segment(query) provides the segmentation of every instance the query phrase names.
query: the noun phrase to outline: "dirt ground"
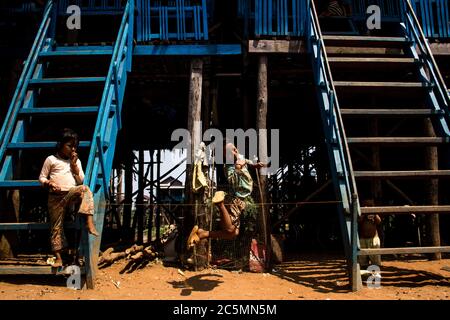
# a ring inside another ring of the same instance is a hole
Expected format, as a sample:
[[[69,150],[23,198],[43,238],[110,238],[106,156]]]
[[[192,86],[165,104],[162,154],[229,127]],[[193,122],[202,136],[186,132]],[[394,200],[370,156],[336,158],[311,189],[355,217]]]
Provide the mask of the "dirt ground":
[[[196,272],[163,266],[161,262],[153,262],[132,272],[125,271],[126,261],[119,261],[112,265],[99,271],[95,290],[77,290],[66,288],[66,278],[62,276],[0,276],[0,299],[54,300],[77,299],[86,300],[135,299],[162,300],[183,299],[214,300],[225,299],[248,300],[261,299],[294,300],[298,299],[327,300],[355,299],[360,300],[448,300],[450,293],[450,271],[443,270],[450,267],[450,258],[439,261],[428,261],[424,259],[385,261],[381,269],[381,289],[370,289],[365,285],[361,291],[354,293],[350,291],[342,259],[323,256],[313,256],[309,255],[290,262],[276,265],[271,273],[260,274],[218,269],[209,269]]]

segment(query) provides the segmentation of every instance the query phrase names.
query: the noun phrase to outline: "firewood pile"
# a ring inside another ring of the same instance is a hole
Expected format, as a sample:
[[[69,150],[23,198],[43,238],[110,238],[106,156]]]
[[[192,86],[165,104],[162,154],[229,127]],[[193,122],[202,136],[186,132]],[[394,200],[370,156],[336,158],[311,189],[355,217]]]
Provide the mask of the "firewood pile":
[[[114,247],[110,247],[102,253],[99,259],[98,264],[99,267],[105,267],[110,265],[117,261],[124,259],[128,260],[130,262],[149,262],[154,260],[157,258],[161,258],[164,254],[155,249],[155,245],[146,243],[146,245],[141,245],[135,244],[123,251],[114,252]],[[172,239],[175,234],[176,236],[177,230],[174,225],[170,225],[170,227],[161,236],[161,244],[164,245],[168,240]]]

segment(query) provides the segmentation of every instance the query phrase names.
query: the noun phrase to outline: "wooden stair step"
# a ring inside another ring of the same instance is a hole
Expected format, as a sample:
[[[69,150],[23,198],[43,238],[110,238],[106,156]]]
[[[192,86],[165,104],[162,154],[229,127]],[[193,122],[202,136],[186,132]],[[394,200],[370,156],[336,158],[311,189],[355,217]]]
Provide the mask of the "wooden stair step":
[[[334,63],[332,64],[343,63],[367,63],[376,64],[380,63],[403,64],[410,64],[419,61],[413,58],[394,58],[384,57],[378,58],[356,57],[330,57],[329,56],[328,61]]]
[[[85,85],[101,85],[106,81],[106,77],[70,77],[68,78],[52,78],[34,79],[30,80],[29,85],[30,88],[53,87],[51,86],[62,86]]]
[[[436,178],[443,177],[450,178],[450,170],[416,170],[412,171],[354,171],[355,178],[364,179],[372,179],[370,178],[378,179],[401,178],[409,179],[416,178]]]
[[[67,267],[55,268],[49,265],[47,266],[38,265],[34,266],[29,266],[7,265],[0,265],[0,275],[39,275],[64,274],[68,275],[72,274],[65,268]],[[81,274],[86,274],[85,267],[80,267]]]
[[[50,230],[50,225],[49,223],[27,222],[22,222],[20,223],[0,223],[0,229],[1,231],[12,230]],[[75,228],[75,224],[73,223],[65,223],[64,226],[66,228]]]
[[[54,141],[50,141],[48,142],[27,142],[9,143],[7,146],[8,149],[48,149],[55,148],[58,142]],[[89,141],[80,141],[79,143],[79,147],[82,148],[87,148],[91,146],[91,142]]]
[[[413,213],[418,214],[423,214],[446,213],[450,213],[450,205],[444,205],[438,206],[440,205],[432,206],[434,205],[426,206],[411,206],[390,206],[368,207],[361,207],[361,214],[377,214],[381,215],[388,214],[386,215],[393,214],[409,214]]]
[[[423,144],[427,145],[432,144],[439,144],[446,143],[450,142],[450,137],[351,137],[346,139],[349,144],[396,144],[394,145],[403,144],[409,145],[414,144]]]
[[[335,87],[350,87],[373,88],[377,88],[381,89],[392,88],[428,88],[432,86],[428,84],[420,82],[372,82],[352,81],[334,81]]]
[[[72,47],[68,49],[64,48],[53,51],[41,52],[38,57],[43,60],[47,60],[55,58],[62,58],[85,57],[108,57],[112,55],[113,51],[111,47],[107,48],[86,49],[82,49],[82,47],[79,47],[81,49],[77,49],[78,47]]]
[[[326,46],[331,45],[336,45],[343,46],[347,45],[352,46],[357,46],[380,47],[402,47],[409,42],[407,38],[401,37],[386,37],[364,36],[335,35],[323,35],[323,39]]]
[[[422,116],[440,116],[446,113],[442,110],[420,109],[353,109],[348,108],[344,109],[341,109],[341,114],[347,116],[381,116],[385,117]]]
[[[30,189],[40,188],[42,187],[39,181],[37,180],[3,180],[5,181],[0,181],[0,188],[10,188],[23,189],[27,189],[32,188]]]
[[[84,114],[94,114],[98,112],[99,106],[87,106],[85,107],[50,107],[28,108],[23,108],[19,110],[19,115],[26,116],[43,116],[59,114],[63,115]]]
[[[389,248],[367,249],[360,249],[358,253],[359,256],[374,255],[379,255],[402,254],[416,254],[435,253],[439,253],[450,252],[450,246],[441,246],[437,247],[415,247],[393,248]]]

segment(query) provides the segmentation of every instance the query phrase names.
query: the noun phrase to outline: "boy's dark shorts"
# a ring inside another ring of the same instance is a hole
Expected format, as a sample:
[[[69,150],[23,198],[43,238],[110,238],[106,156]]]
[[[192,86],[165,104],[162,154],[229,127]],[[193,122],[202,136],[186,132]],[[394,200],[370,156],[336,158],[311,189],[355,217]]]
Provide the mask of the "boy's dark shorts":
[[[227,195],[224,202],[230,214],[230,217],[233,225],[238,229],[240,228],[240,216],[243,212],[245,210],[246,204],[244,200],[238,197],[229,196]]]

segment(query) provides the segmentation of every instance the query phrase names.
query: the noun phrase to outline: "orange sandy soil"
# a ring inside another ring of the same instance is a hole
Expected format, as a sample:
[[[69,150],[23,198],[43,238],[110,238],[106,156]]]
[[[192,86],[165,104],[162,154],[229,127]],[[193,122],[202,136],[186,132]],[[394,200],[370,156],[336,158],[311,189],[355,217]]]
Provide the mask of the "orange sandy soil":
[[[65,288],[65,276],[0,276],[0,299],[34,299],[38,300],[75,299],[89,300],[94,299],[146,299],[150,300],[191,299],[205,300],[210,299],[234,299],[238,300],[269,299],[286,300],[307,299],[334,300],[347,299],[370,300],[374,299],[403,300],[427,300],[431,299],[448,300],[450,295],[450,272],[441,269],[450,266],[450,258],[439,261],[428,261],[424,259],[385,261],[381,269],[382,276],[381,289],[370,289],[365,286],[361,291],[354,293],[350,291],[344,267],[344,260],[322,256],[313,256],[309,255],[292,262],[286,262],[276,266],[271,274],[261,274],[213,269],[209,269],[197,272],[185,270],[181,272],[175,267],[165,267],[160,263],[154,262],[131,272],[124,271],[127,261],[119,261],[112,265],[99,271],[94,290],[76,290]]]

